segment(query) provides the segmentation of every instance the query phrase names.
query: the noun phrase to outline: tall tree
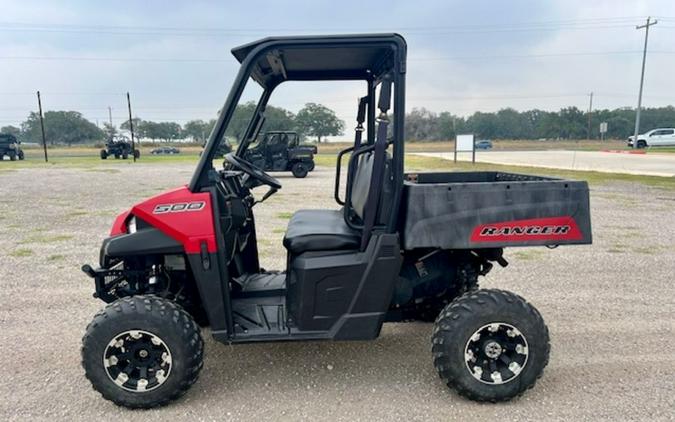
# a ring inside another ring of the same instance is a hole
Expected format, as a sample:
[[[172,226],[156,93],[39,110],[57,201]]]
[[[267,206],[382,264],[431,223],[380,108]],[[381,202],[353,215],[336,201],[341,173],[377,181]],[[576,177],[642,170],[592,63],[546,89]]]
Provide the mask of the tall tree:
[[[21,133],[21,129],[19,127],[11,126],[13,125],[9,125],[1,128],[0,129],[0,133],[5,134],[9,134],[15,136],[16,138],[20,138]]]
[[[295,121],[298,131],[307,136],[316,136],[319,143],[322,137],[342,135],[345,125],[344,121],[338,118],[334,111],[320,104],[312,103],[307,103],[296,115]]]
[[[73,111],[47,111],[44,115],[44,124],[46,137],[50,144],[65,144],[69,145],[89,142],[98,141],[104,138],[104,132],[93,123],[84,118],[81,113]],[[21,125],[24,136],[27,141],[41,143],[41,133],[39,116],[36,112],[31,112],[26,120]]]
[[[215,124],[215,120],[213,119],[207,122],[203,120],[189,120],[183,127],[183,135],[186,137],[191,137],[195,142],[204,143],[207,139],[211,132]]]

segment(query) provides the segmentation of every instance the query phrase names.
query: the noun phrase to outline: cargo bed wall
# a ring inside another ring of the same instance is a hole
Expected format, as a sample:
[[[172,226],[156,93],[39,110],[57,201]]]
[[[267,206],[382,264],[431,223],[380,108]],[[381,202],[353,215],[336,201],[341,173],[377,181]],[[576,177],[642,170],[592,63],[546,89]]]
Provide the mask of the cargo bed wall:
[[[403,207],[401,221],[402,227],[403,247],[408,250],[418,248],[471,249],[516,246],[587,244],[592,242],[588,184],[583,182],[498,172],[468,172],[464,173],[425,173],[409,175],[404,187]]]

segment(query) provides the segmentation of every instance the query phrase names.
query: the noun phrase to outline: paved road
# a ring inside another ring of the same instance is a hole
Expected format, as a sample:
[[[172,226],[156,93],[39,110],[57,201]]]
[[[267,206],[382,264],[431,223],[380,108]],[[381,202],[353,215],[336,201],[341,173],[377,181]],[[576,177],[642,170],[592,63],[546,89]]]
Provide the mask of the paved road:
[[[550,151],[481,151],[476,153],[476,160],[480,162],[497,164],[516,165],[577,170],[587,170],[603,172],[674,177],[675,173],[675,154],[631,154],[588,151],[564,151],[554,150]],[[438,157],[451,160],[455,157],[451,151],[450,153],[417,153],[423,156]],[[457,158],[463,161],[471,161],[471,155],[467,153],[461,153]]]

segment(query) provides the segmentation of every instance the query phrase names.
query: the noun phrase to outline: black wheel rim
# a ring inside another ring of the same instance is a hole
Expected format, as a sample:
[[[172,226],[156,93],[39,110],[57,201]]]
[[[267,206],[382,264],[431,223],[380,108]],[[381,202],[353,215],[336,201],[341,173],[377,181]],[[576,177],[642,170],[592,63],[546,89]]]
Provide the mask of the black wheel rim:
[[[483,326],[476,330],[466,343],[465,352],[466,367],[473,377],[482,383],[494,385],[502,384],[512,381],[521,373],[527,364],[529,355],[528,343],[524,335],[513,325],[499,322],[495,322]]]
[[[169,377],[172,367],[172,358],[170,350],[161,338],[150,332],[139,330],[129,330],[115,336],[108,344],[103,355],[103,363],[107,374],[111,381],[119,387],[128,391],[140,393],[153,390],[162,385]]]

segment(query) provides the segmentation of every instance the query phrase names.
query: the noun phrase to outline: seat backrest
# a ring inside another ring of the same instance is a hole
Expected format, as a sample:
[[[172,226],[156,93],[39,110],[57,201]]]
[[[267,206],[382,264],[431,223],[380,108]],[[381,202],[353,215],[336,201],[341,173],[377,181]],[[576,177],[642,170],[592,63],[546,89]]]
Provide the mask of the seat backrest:
[[[358,160],[352,184],[351,203],[355,214],[363,221],[365,213],[365,209],[370,190],[374,159],[373,151],[363,154]],[[380,204],[388,204],[390,196],[393,190],[391,174],[391,156],[387,151],[386,158],[384,176],[382,181],[383,185],[380,194]],[[389,215],[389,208],[385,205],[381,209],[377,221],[379,223],[384,223]]]
[[[373,152],[368,152],[359,157],[352,185],[352,192],[351,201],[355,213],[362,221],[364,217],[365,208],[369,193],[373,167]]]

